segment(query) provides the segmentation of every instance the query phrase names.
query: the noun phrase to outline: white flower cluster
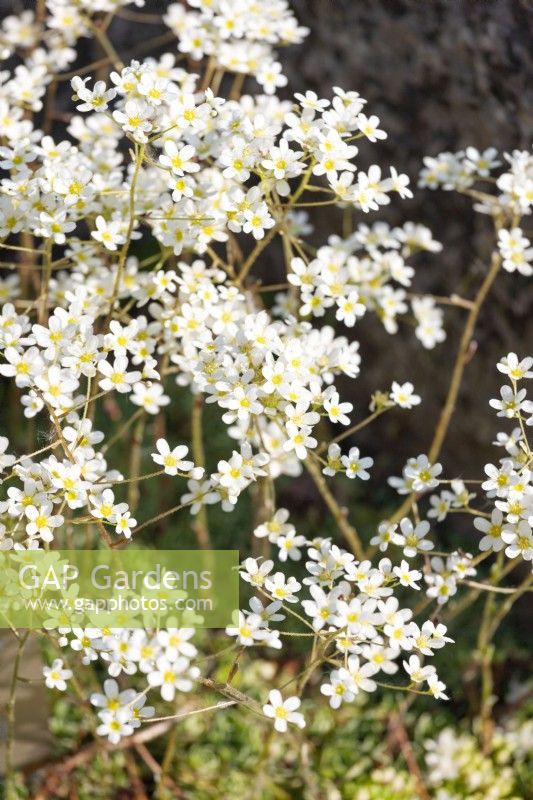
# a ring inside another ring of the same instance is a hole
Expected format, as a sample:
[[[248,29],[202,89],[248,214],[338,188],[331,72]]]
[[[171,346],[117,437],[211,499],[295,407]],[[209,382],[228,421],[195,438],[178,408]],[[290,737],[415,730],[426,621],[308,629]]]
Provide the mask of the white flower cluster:
[[[527,426],[533,426],[533,402],[527,399],[527,389],[518,387],[520,382],[533,377],[533,357],[520,358],[514,353],[509,353],[497,365],[499,371],[508,377],[509,383],[501,387],[500,398],[489,401],[497,416],[518,422],[511,434],[500,432],[494,444],[505,449],[506,455],[500,459],[499,464],[487,464],[485,468],[486,479],[480,483],[492,512],[474,510],[470,503],[477,496],[469,491],[461,479],[447,481],[451,487],[429,497],[428,518],[441,522],[452,512],[466,511],[475,514],[474,527],[483,534],[478,547],[483,553],[504,551],[510,559],[521,558],[526,561],[533,561],[533,494],[532,465],[533,455],[527,436]],[[476,574],[473,558],[470,553],[454,552],[445,558],[434,556],[430,559],[430,569],[426,569],[424,577],[429,586],[426,594],[444,605],[457,591],[457,583]],[[383,552],[392,544],[404,546],[404,555],[409,558],[421,552],[433,549],[433,544],[424,538],[430,529],[429,520],[423,520],[414,527],[410,519],[404,517],[399,524],[383,522],[371,542]],[[390,478],[389,483],[401,494],[422,497],[427,491],[438,487],[442,465],[429,463],[427,456],[423,455],[408,460],[401,478]]]
[[[152,717],[155,712],[153,707],[145,705],[148,688],[156,688],[165,702],[172,702],[177,692],[189,692],[200,673],[199,669],[189,663],[198,651],[190,640],[196,631],[192,628],[172,628],[147,631],[142,629],[60,628],[61,637],[58,642],[63,649],[67,647],[80,654],[83,665],[101,660],[111,677],[103,682],[104,694],[93,693],[90,698],[92,704],[98,708],[99,725],[97,733],[107,737],[112,744],[116,744],[122,737],[131,735],[144,719]],[[72,672],[62,668],[63,660],[56,659],[51,668],[43,668],[48,687],[65,691],[67,680],[72,677]],[[128,676],[139,674],[147,681],[147,688],[142,693],[130,688],[120,692],[116,679],[121,673]]]
[[[411,568],[405,559],[397,567],[388,559],[381,559],[375,568],[369,560],[359,561],[327,539],[309,541],[296,534],[285,509],[279,509],[270,520],[255,531],[258,537],[267,536],[280,550],[280,561],[301,559],[300,547],[307,549],[306,576],[303,580],[311,598],[300,599],[303,583],[281,571],[274,572],[274,561],[249,558],[242,565],[241,576],[260,596],[251,597],[249,610],[241,610],[234,625],[226,629],[243,647],[260,646],[281,649],[283,632],[270,626],[292,615],[303,620],[313,636],[318,637],[329,665],[337,664],[321,687],[321,692],[329,697],[331,708],[338,708],[342,702],[352,702],[359,691],[372,692],[379,686],[378,673],[392,675],[399,669],[396,660],[406,653],[410,656],[403,664],[410,686],[427,682],[428,692],[446,700],[445,688],[432,665],[423,666],[422,659],[452,640],[446,636],[446,626],[427,620],[420,626],[414,621],[412,610],[402,607],[394,593],[396,587],[404,586],[419,590],[420,571]],[[403,520],[401,544],[406,546],[404,552],[411,555],[430,549],[432,545],[413,532],[409,520]],[[300,604],[301,613],[295,612]]]
[[[129,291],[157,282],[163,288],[149,305],[150,317],[139,315],[125,324],[112,319],[108,334],[94,334],[96,310],[89,314],[90,303],[81,301],[88,284],[65,294],[66,308],[57,307],[45,325],[31,324],[28,315],[18,314],[12,303],[2,305],[0,336],[5,362],[0,365],[0,374],[12,378],[21,390],[25,416],[33,417],[46,407],[60,433],[63,458],[51,454],[38,462],[28,456],[14,464],[14,474],[24,482],[24,489],[11,487],[1,509],[18,522],[27,517],[27,535],[51,542],[53,528],[62,524],[63,517],[51,513],[53,505],[66,503],[70,509],[89,508],[91,514],[129,537],[135,523],[125,503],[115,503],[112,486],[122,482],[124,476],[109,467],[99,447],[105,438],[82,412],[93,388],[129,396],[133,404],[154,415],[169,403],[156,356],[161,353],[174,364],[178,382],[206,395],[208,403],[218,403],[231,436],[243,443],[206,481],[201,482],[203,470],[184,458],[188,449],[183,445],[172,450],[167,441],[158,442],[154,460],[168,474],[189,477],[189,490],[182,498],[195,514],[202,503],[221,502],[230,511],[243,489],[263,474],[267,462],[270,476],[299,474],[301,460],[319,445],[313,431],[322,418],[348,426],[351,403],[342,403],[332,383],[338,373],[355,377],[359,370],[358,344],[336,336],[329,325],[317,330],[306,322],[272,321],[266,310],[249,313],[245,294],[225,284],[223,272],[196,259],[192,265],[180,261],[177,271],[141,272],[129,261]],[[326,475],[342,470],[350,477],[367,478],[372,459],[360,459],[357,447],[342,457],[338,444],[329,448]],[[394,384],[388,404],[408,408],[419,400],[409,385]],[[78,393],[82,380],[87,386],[85,393]],[[4,468],[16,461],[10,456]],[[260,451],[253,455],[251,444]]]
[[[486,479],[481,485],[492,508],[492,512],[474,520],[475,526],[483,535],[479,543],[480,550],[498,552],[505,548],[505,554],[511,559],[519,558],[533,562],[533,482],[532,462],[533,456],[526,434],[526,426],[533,426],[533,401],[527,399],[527,389],[518,387],[524,380],[533,378],[533,356],[520,360],[515,353],[510,353],[498,363],[498,370],[506,376],[510,383],[501,387],[500,398],[489,401],[491,407],[497,410],[497,416],[516,421],[517,425],[510,433],[500,432],[494,444],[505,449],[505,456],[500,459],[498,464],[487,464],[485,468]]]
[[[515,220],[521,216],[530,214],[533,203],[533,158],[530,152],[517,150],[503,156],[507,169],[496,178],[492,177],[491,173],[502,164],[495,149],[490,148],[481,153],[473,147],[469,147],[464,151],[453,153],[445,152],[436,157],[424,157],[424,167],[420,174],[419,186],[432,189],[441,188],[445,190],[463,192],[472,196],[479,202],[474,206],[477,211],[498,217],[503,211],[508,215],[511,223],[508,227],[501,228],[498,233],[498,244],[502,259],[502,267],[509,272],[518,272],[526,276],[533,275],[533,249]],[[473,188],[477,182],[488,181],[495,181],[497,192],[492,194]]]
[[[531,276],[533,273],[533,266],[530,264],[533,259],[533,248],[530,247],[530,242],[523,234],[521,228],[517,227],[510,230],[500,230],[498,234],[498,243],[501,255],[503,260],[502,263],[504,269],[509,272],[516,271],[526,276]]]
[[[65,425],[60,441],[65,451],[61,459],[52,454],[38,462],[29,457],[18,459],[5,453],[8,443],[7,437],[0,437],[0,470],[13,465],[13,470],[7,478],[18,477],[20,485],[9,486],[5,500],[0,501],[0,511],[6,524],[0,524],[0,545],[2,549],[38,549],[54,540],[57,530],[63,527],[65,509],[78,512],[84,508],[99,526],[108,542],[107,526],[129,539],[138,521],[132,517],[127,502],[117,502],[112,486],[123,482],[122,474],[109,468],[103,454],[95,451],[93,445],[103,440],[103,434],[92,429],[92,423],[87,419],[81,419],[75,411],[64,416]],[[165,465],[162,471],[195,480],[203,475],[203,468],[194,467],[192,462],[179,460],[189,449],[183,445],[171,451],[166,440],[159,440],[154,460]],[[54,396],[54,385],[43,391],[43,404],[51,388]]]
[[[335,318],[350,328],[369,308],[376,313],[389,333],[396,333],[398,329],[397,316],[408,312],[406,288],[410,287],[415,273],[413,268],[405,263],[405,258],[418,251],[439,252],[442,246],[433,239],[429,230],[423,226],[407,223],[401,228],[391,229],[384,223],[376,223],[371,227],[361,224],[346,240],[332,235],[327,245],[318,249],[316,257],[306,262],[300,256],[292,259],[288,282],[299,289],[301,301],[300,314],[322,317],[328,308],[335,308]],[[417,321],[416,334],[425,347],[431,348],[446,337],[442,328],[442,313],[430,298],[413,297],[410,309]]]
[[[466,796],[475,800],[496,800],[515,797],[513,789],[514,780],[512,763],[526,760],[531,753],[533,728],[530,720],[517,725],[510,722],[496,728],[492,738],[490,752],[481,752],[476,735],[469,732],[460,733],[450,727],[443,729],[436,738],[426,740],[424,744],[428,783],[432,790],[436,790],[439,798],[455,800]]]
[[[77,75],[71,81],[77,112],[68,120],[66,139],[48,134],[46,88],[77,57],[73,46],[82,35],[107,40],[98,15],[127,5],[126,0],[47,0],[43,29],[32,11],[2,22],[2,51],[7,57],[28,50],[26,61],[1,75],[0,92],[0,239],[9,261],[2,261],[0,284],[0,374],[15,384],[26,419],[36,418],[48,428],[46,443],[18,456],[1,435],[0,444],[0,548],[23,550],[62,544],[82,524],[112,547],[187,505],[194,516],[214,502],[230,512],[251,483],[272,488],[278,476],[297,476],[305,464],[348,541],[356,537],[324,479],[339,475],[368,481],[374,460],[350,443],[344,453],[340,442],[389,408],[411,409],[422,401],[409,381],[373,395],[369,416],[350,428],[353,404],[341,398],[341,377],[356,378],[360,369],[359,342],[337,334],[336,322],[350,328],[367,310],[375,313],[389,333],[396,333],[400,315],[410,316],[423,347],[432,348],[445,338],[438,298],[413,293],[414,268],[406,261],[416,253],[441,250],[426,227],[409,222],[392,229],[384,223],[360,224],[346,236],[331,235],[317,251],[303,239],[312,230],[307,209],[328,206],[370,213],[389,203],[392,193],[409,199],[408,177],[372,164],[366,172],[356,167],[357,141],[374,143],[386,136],[376,115],[363,113],[367,102],[356,92],[334,88],[332,100],[308,91],[283,102],[274,93],[286,81],[273,54],[276,46],[300,41],[304,36],[285,0],[191,0],[170,5],[164,20],[178,39],[178,50],[195,61],[207,56],[204,77],[180,67],[174,52],[122,65],[108,42],[104,48],[113,67],[106,81]],[[286,631],[271,625],[293,615],[312,639],[327,669],[320,689],[334,708],[380,686],[379,674],[393,675],[401,659],[409,684],[400,688],[447,698],[434,666],[422,662],[450,640],[439,619],[417,622],[402,598],[426,580],[428,597],[442,606],[475,571],[476,560],[465,552],[439,553],[429,537],[431,520],[442,521],[451,511],[473,511],[465,483],[456,479],[438,495],[431,495],[426,521],[416,509],[381,524],[370,544],[384,553],[391,544],[401,549],[400,561],[356,557],[324,537],[311,541],[296,530],[273,497],[254,533],[278,548],[278,560],[286,566],[307,556],[302,582],[267,559],[246,558],[240,575],[258,592],[226,631],[241,646],[280,649]],[[83,663],[102,662],[110,677],[90,700],[98,710],[98,732],[115,744],[155,713],[145,702],[148,689],[157,688],[164,702],[173,702],[177,691],[190,691],[199,675],[192,629],[140,630],[91,628],[61,628],[59,644],[78,652]],[[479,547],[533,560],[531,453],[525,434],[533,409],[518,381],[531,376],[532,361],[511,354],[498,365],[511,381],[493,407],[519,427],[497,441],[508,453],[499,466],[488,466],[484,488],[495,507],[492,515],[480,513],[474,524],[485,534]],[[109,460],[108,449],[135,420],[159,421],[173,400],[176,384],[215,409],[236,449],[207,469],[195,445],[175,444],[156,432],[149,454],[159,470],[125,477]],[[517,152],[505,157],[510,167],[496,181],[499,195],[474,194],[481,210],[503,214],[499,245],[504,269],[531,275],[531,249],[518,224],[532,202],[531,156]],[[421,184],[468,191],[500,164],[494,151],[468,151],[427,160]],[[122,501],[124,486],[165,474],[188,484],[175,492],[180,504],[138,524],[136,505]],[[440,486],[442,466],[423,454],[409,460],[401,477],[389,481],[410,502]],[[262,711],[279,731],[304,724],[299,698],[272,690]],[[268,287],[249,273],[275,236],[283,244],[284,282]],[[106,440],[96,415],[99,400],[124,409],[126,423]],[[47,686],[64,691],[73,672],[59,658],[43,671]],[[146,688],[119,690],[115,677],[141,675]],[[254,76],[265,93],[255,96],[240,93],[246,76]],[[218,95],[224,72],[236,73],[227,99]],[[136,254],[135,241],[147,244],[145,259]]]
[[[278,87],[286,86],[287,80],[281,70],[281,64],[275,60],[273,47],[301,43],[307,34],[309,29],[299,25],[285,0],[233,0],[188,0],[188,4],[195,10],[190,10],[180,3],[174,3],[170,5],[163,19],[166,24],[175,34],[179,41],[178,50],[196,60],[200,60],[207,55],[214,66],[239,74],[253,75],[267,94],[274,94]]]

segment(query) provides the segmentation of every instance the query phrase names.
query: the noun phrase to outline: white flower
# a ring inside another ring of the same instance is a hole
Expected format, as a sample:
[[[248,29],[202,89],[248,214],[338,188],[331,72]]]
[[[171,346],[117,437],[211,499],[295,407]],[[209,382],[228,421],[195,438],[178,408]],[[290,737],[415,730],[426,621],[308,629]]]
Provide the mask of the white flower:
[[[442,623],[434,624],[431,620],[427,620],[423,624],[421,629],[415,633],[413,631],[414,644],[416,648],[422,653],[429,656],[433,655],[433,650],[442,648],[446,642],[454,642],[451,638],[446,636],[447,628]]]
[[[152,125],[148,118],[149,118],[152,112],[149,105],[143,102],[136,100],[129,100],[125,103],[124,110],[115,110],[112,115],[114,120],[121,126],[124,131],[130,132],[135,140],[139,142],[147,142],[146,132],[151,129]]]
[[[188,447],[184,445],[177,446],[171,450],[168,443],[164,438],[159,438],[156,443],[157,453],[152,453],[151,457],[156,464],[162,465],[166,474],[173,476],[177,475],[180,471],[186,473],[190,472],[194,466],[194,462],[183,460],[188,453]],[[202,477],[202,475],[194,475],[197,479]]]
[[[329,703],[332,709],[338,709],[342,702],[352,702],[357,692],[355,684],[350,672],[343,667],[338,670],[334,670],[330,673],[329,682],[323,683],[320,687],[321,693],[330,698]]]
[[[367,692],[371,692],[376,690],[377,686],[376,682],[371,680],[371,676],[378,672],[379,668],[375,663],[369,662],[361,665],[358,655],[353,655],[348,658],[348,671],[353,682],[356,692],[360,690]]]
[[[342,470],[343,466],[341,459],[341,447],[336,443],[332,443],[328,445],[327,460],[327,464],[322,471],[326,476],[332,477]]]
[[[491,173],[489,172],[502,164],[497,158],[497,150],[492,147],[487,149],[480,153],[475,147],[471,146],[467,147],[465,152],[466,156],[466,163],[481,177],[486,177]]]
[[[274,689],[269,692],[269,703],[264,705],[262,709],[265,716],[274,719],[274,727],[277,732],[286,732],[288,723],[294,724],[301,728],[305,728],[305,721],[303,715],[295,710],[300,707],[301,702],[299,698],[295,696],[288,697],[284,701],[281,694],[278,689]]]
[[[95,220],[96,230],[91,232],[91,236],[97,241],[102,243],[108,250],[115,251],[117,247],[125,242],[125,238],[121,231],[123,226],[120,221],[106,221],[102,215],[98,215]]]
[[[301,552],[300,548],[306,544],[307,541],[304,535],[286,536],[281,535],[277,539],[276,543],[279,548],[279,552],[278,556],[280,560],[284,562],[289,558],[295,561],[299,561],[301,558]]]
[[[193,173],[200,170],[200,166],[197,162],[192,160],[196,157],[196,149],[191,145],[185,145],[178,147],[176,143],[172,141],[167,141],[164,145],[164,154],[159,157],[161,164],[170,168],[174,174],[181,176],[186,172]]]
[[[96,731],[99,736],[107,736],[110,743],[114,745],[118,744],[121,738],[132,734],[134,729],[131,722],[132,714],[130,708],[121,708],[115,712],[107,711],[100,712],[99,717],[103,722],[97,727]]]
[[[381,552],[385,552],[390,544],[393,540],[393,536],[398,526],[387,521],[379,523],[378,530],[378,534],[369,541],[372,546],[378,546]]]
[[[366,311],[366,307],[363,303],[359,302],[359,295],[357,291],[352,291],[346,296],[341,297],[336,300],[337,306],[336,319],[343,322],[348,327],[354,327],[357,317],[362,317]]]
[[[276,572],[273,577],[265,579],[265,588],[274,598],[285,602],[294,603],[299,602],[295,594],[301,589],[301,584],[292,576],[287,577],[281,572]]]
[[[452,493],[445,491],[438,495],[431,495],[429,499],[431,507],[427,512],[427,516],[435,519],[439,522],[445,520],[452,506],[452,502],[454,497]]]
[[[284,508],[279,508],[271,518],[266,522],[258,526],[254,531],[254,535],[258,538],[268,537],[269,541],[273,543],[277,542],[280,536],[290,537],[295,535],[295,529],[293,525],[287,522],[289,515],[289,511]]]
[[[170,628],[157,632],[156,637],[157,643],[164,649],[166,658],[171,662],[175,662],[180,655],[190,659],[194,657],[197,653],[197,649],[189,640],[195,635],[195,628]]]
[[[133,385],[133,392],[130,397],[131,402],[136,405],[141,406],[147,413],[155,415],[158,414],[162,407],[169,405],[170,401],[170,397],[164,393],[163,387],[158,383],[151,383],[138,382]]]
[[[277,87],[284,87],[287,83],[287,79],[281,72],[281,65],[277,62],[272,62],[261,67],[256,76],[258,81],[267,95],[273,95]]]
[[[502,460],[499,470],[494,464],[489,464],[485,465],[485,472],[489,479],[484,481],[481,486],[486,491],[489,498],[496,496],[505,498],[508,494],[512,485],[518,481],[518,477],[515,471],[513,462],[509,459]]]
[[[340,423],[344,425],[349,425],[350,421],[349,417],[347,416],[353,409],[353,405],[348,402],[341,403],[338,392],[334,390],[329,392],[324,401],[324,408],[328,415],[331,422],[336,423]]]
[[[410,655],[409,661],[403,661],[403,665],[405,670],[413,682],[417,683],[421,683],[436,673],[435,667],[431,665],[422,666],[419,658],[416,654]]]
[[[236,625],[227,626],[226,631],[227,636],[233,636],[237,637],[237,642],[243,646],[251,646],[264,639],[265,632],[263,628],[263,621],[260,615],[256,613],[249,614],[245,614],[240,610],[237,615]]]
[[[356,447],[352,447],[347,456],[342,456],[341,461],[344,467],[348,478],[358,478],[362,480],[368,480],[370,477],[370,473],[366,470],[373,465],[374,461],[371,457],[365,457],[361,458],[359,449]]]
[[[131,516],[130,510],[116,514],[115,527],[116,532],[123,535],[127,538],[131,538],[132,530],[137,524],[137,520]]]
[[[48,688],[55,688],[61,691],[65,691],[67,687],[67,682],[73,675],[72,671],[63,667],[63,660],[60,658],[56,658],[50,667],[47,666],[43,667],[43,674],[45,678],[45,683]]]
[[[175,697],[176,689],[183,692],[190,691],[193,684],[189,667],[189,662],[187,658],[183,657],[179,657],[171,662],[166,656],[161,656],[157,658],[155,669],[147,674],[147,678],[149,685],[155,687],[160,687],[160,691],[162,699],[170,703]]]
[[[419,404],[420,404],[421,400],[420,396],[414,393],[414,387],[412,383],[408,382],[401,385],[394,381],[391,388],[390,397],[391,401],[402,408],[410,409]]]
[[[107,90],[104,81],[97,81],[92,90],[88,89],[85,84],[88,79],[83,80],[79,76],[75,76],[71,81],[71,85],[78,98],[83,102],[75,108],[80,111],[92,111],[101,112],[107,110],[109,101],[113,99],[116,95],[116,89],[112,88]]]
[[[76,378],[72,377],[69,371],[60,369],[57,365],[53,365],[41,374],[37,375],[35,379],[35,384],[42,394],[44,401],[54,408],[62,410],[72,406],[72,394],[78,386],[79,382]]]
[[[509,376],[514,382],[526,378],[533,378],[533,371],[531,371],[531,367],[533,367],[533,357],[527,357],[521,360],[519,360],[516,354],[512,352],[500,360],[497,365],[497,369],[504,374]]]
[[[299,427],[292,422],[287,422],[287,430],[288,438],[282,447],[287,453],[294,449],[296,455],[300,460],[304,460],[307,456],[307,449],[314,449],[318,443],[316,439],[310,435],[312,430],[311,426],[307,425]]]
[[[26,525],[26,531],[29,537],[38,537],[45,542],[51,542],[54,538],[53,529],[62,525],[64,521],[64,517],[59,514],[53,514],[53,508],[52,503],[46,502],[38,507],[31,505],[26,508],[26,516],[29,521]]]
[[[5,468],[11,466],[15,462],[16,458],[15,456],[7,454],[6,451],[9,444],[8,438],[4,436],[0,436],[0,472],[4,470]]]
[[[504,546],[504,541],[502,537],[503,525],[503,513],[498,509],[494,509],[491,514],[490,520],[482,517],[476,517],[474,520],[474,527],[478,530],[485,534],[479,543],[479,549],[482,551],[492,550],[498,553]]]
[[[505,528],[501,535],[504,542],[508,545],[505,551],[506,555],[510,558],[515,558],[520,555],[525,561],[533,561],[533,534],[531,525],[525,520],[521,520],[515,528]]]
[[[433,543],[424,538],[429,531],[431,525],[426,521],[421,521],[414,528],[410,518],[403,518],[400,522],[400,527],[401,533],[394,533],[393,538],[393,543],[404,547],[403,552],[407,558],[414,558],[419,551],[425,552],[433,549]]]
[[[98,369],[104,377],[99,383],[100,388],[105,391],[117,390],[120,393],[126,393],[131,391],[132,385],[140,379],[141,373],[137,371],[127,372],[128,368],[128,359],[124,356],[118,356],[112,364],[107,361],[99,361],[98,365]]]
[[[499,230],[498,235],[498,243],[502,258],[502,264],[504,269],[509,272],[517,271],[525,276],[529,276],[533,274],[533,267],[530,262],[533,260],[533,248],[530,247],[530,241],[524,236],[521,228],[516,227],[508,231],[504,229]]]
[[[405,476],[411,481],[411,487],[413,491],[422,491],[434,488],[439,484],[437,477],[442,471],[442,465],[438,464],[431,465],[426,455],[420,455],[415,459],[411,459],[406,466],[404,472]]]
[[[410,180],[407,174],[398,174],[397,170],[392,166],[390,166],[390,177],[388,183],[387,190],[391,191],[395,191],[399,194],[401,198],[413,198],[413,193],[409,188]]]
[[[512,418],[517,417],[522,409],[526,410],[530,407],[528,401],[526,400],[527,390],[524,388],[517,391],[512,387],[505,385],[500,389],[501,399],[491,399],[488,404],[493,408],[498,410],[498,417]]]
[[[126,705],[130,696],[130,691],[119,692],[119,687],[117,681],[113,679],[108,679],[104,681],[103,687],[104,693],[92,693],[90,697],[91,704],[98,708],[112,712],[116,712],[120,707]]]
[[[435,699],[440,699],[447,700],[450,698],[445,694],[446,686],[443,682],[441,682],[438,677],[437,674],[433,673],[427,679],[429,691]]]
[[[338,618],[336,614],[338,607],[338,591],[333,590],[328,594],[316,584],[308,588],[314,600],[302,600],[302,606],[307,616],[311,617],[314,630],[321,630],[326,625],[334,625],[338,624]]]
[[[402,560],[400,567],[394,567],[393,572],[397,577],[402,586],[408,586],[415,589],[420,589],[420,586],[415,582],[422,578],[422,573],[417,570],[410,570],[408,562],[404,560]]]
[[[373,115],[369,117],[362,113],[357,116],[357,125],[359,129],[371,142],[375,142],[379,139],[383,139],[387,138],[386,132],[378,128],[380,122],[379,117]]]
[[[265,231],[271,228],[275,225],[275,221],[270,214],[266,203],[262,202],[255,205],[250,209],[246,209],[244,213],[245,221],[243,225],[243,231],[246,233],[251,233],[257,241],[265,236]]]
[[[118,516],[124,514],[128,508],[126,503],[121,503],[115,504],[115,500],[113,491],[109,489],[104,489],[100,494],[90,495],[90,502],[92,505],[90,512],[95,518],[107,520],[117,525]]]

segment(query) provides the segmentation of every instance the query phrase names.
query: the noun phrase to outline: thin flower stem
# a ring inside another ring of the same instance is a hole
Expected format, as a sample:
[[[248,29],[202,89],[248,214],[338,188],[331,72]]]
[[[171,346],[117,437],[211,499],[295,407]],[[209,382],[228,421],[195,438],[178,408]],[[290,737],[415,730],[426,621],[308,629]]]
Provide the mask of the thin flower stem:
[[[21,246],[5,244],[7,243],[1,241],[0,245],[0,249],[6,249],[23,252],[30,252],[36,254],[41,254],[41,255],[45,252],[44,249],[37,249]]]
[[[16,800],[19,796],[15,783],[15,775],[13,765],[13,758],[15,731],[15,707],[19,669],[20,669],[25,646],[30,633],[30,630],[18,636],[18,647],[13,666],[12,676],[6,708],[6,719],[7,725],[5,759],[6,791],[6,800]]]
[[[151,518],[143,523],[139,526],[134,529],[136,535],[142,530],[150,525],[155,523],[169,516],[186,507],[192,503],[182,503],[184,504],[179,504]],[[116,547],[125,543],[121,539],[119,542],[116,542],[111,546]]]
[[[124,68],[124,64],[110,40],[106,34],[104,29],[94,22],[90,17],[86,17],[86,21],[92,32],[94,33],[95,37],[108,57],[109,61],[112,63],[116,70],[120,72]]]
[[[135,425],[131,441],[130,456],[130,462],[131,478],[129,482],[127,499],[129,508],[133,515],[137,507],[140,495],[138,480],[136,480],[139,476],[142,458],[142,449],[146,418],[145,415],[141,415]]]
[[[30,459],[37,455],[41,454],[49,450],[55,449],[57,446],[61,445],[61,440],[57,438],[57,440],[46,446],[23,456],[16,460],[11,466],[15,466],[25,460]],[[11,473],[3,479],[4,481],[14,476],[15,473]]]
[[[445,402],[440,415],[428,453],[429,462],[433,463],[437,460],[444,442],[456,404],[466,365],[469,361],[471,345],[477,320],[483,304],[501,268],[502,260],[499,251],[494,251],[489,269],[479,289],[467,318],[460,341]],[[404,516],[411,508],[417,497],[417,494],[410,494],[390,519],[391,522],[396,522]]]
[[[495,251],[492,258],[491,265],[474,301],[468,316],[460,342],[448,393],[429,451],[428,458],[432,464],[436,461],[440,453],[456,404],[465,368],[469,360],[470,350],[476,323],[483,303],[500,270],[502,261],[499,251]]]
[[[236,73],[233,82],[229,95],[229,100],[238,100],[241,95],[246,75],[245,73]]]
[[[47,315],[49,286],[51,277],[52,253],[52,248],[53,242],[51,238],[46,241],[43,257],[41,287],[41,291],[39,301],[39,307],[38,320],[41,325],[45,323]]]
[[[278,221],[258,243],[252,251],[244,263],[238,276],[236,283],[240,288],[248,273],[261,253],[279,231],[282,227],[282,221]],[[303,175],[300,184],[287,205],[283,207],[284,214],[294,206],[299,198],[304,192],[310,178],[314,164],[313,160]]]
[[[517,592],[516,588],[506,587],[500,587],[489,584],[480,583],[476,581],[468,580],[463,580],[459,583],[475,588],[485,591],[495,593],[509,595],[513,595]],[[525,592],[533,591],[530,587],[523,590]]]
[[[134,483],[138,482],[154,477],[164,474],[165,470],[163,469],[142,475],[138,475],[130,478],[111,481],[106,480],[104,484],[118,485]]]
[[[117,266],[117,270],[111,298],[109,306],[109,312],[108,319],[104,328],[107,328],[116,300],[120,292],[122,277],[134,227],[135,221],[135,202],[136,186],[141,166],[144,159],[145,149],[145,145],[135,145],[135,163],[134,170],[130,187],[129,204],[129,217],[128,226],[124,243],[121,250]]]
[[[193,396],[191,418],[191,429],[192,453],[195,466],[205,468],[205,455],[203,441],[203,397],[199,394]],[[193,528],[196,535],[199,547],[205,550],[210,548],[210,541],[208,519],[206,506],[202,505],[193,524]]]
[[[358,559],[364,559],[365,555],[363,546],[356,528],[349,523],[344,512],[341,508],[327,485],[318,465],[314,462],[312,457],[308,457],[303,463],[314,482],[319,492],[332,514],[339,529],[349,544],[354,554]]]
[[[523,440],[527,449],[527,454],[530,458],[532,454],[527,435],[525,428],[523,416],[519,410],[516,416],[518,420],[520,429],[522,434]],[[510,378],[514,394],[517,394],[518,388],[517,381],[512,378]]]
[[[263,718],[261,706],[257,702],[247,695],[234,687],[221,683],[209,678],[199,677],[195,680],[205,687],[225,696],[239,704],[243,705]]]
[[[448,297],[428,294],[407,293],[406,296],[409,299],[414,299],[426,297],[430,297],[435,303],[445,305],[460,307],[471,311],[474,307],[474,302],[461,297],[455,293]]]
[[[230,700],[226,701],[220,701],[219,703],[190,711],[168,716],[147,718],[142,721],[145,723],[151,723],[169,720],[181,719],[215,710],[217,710],[233,706],[237,704],[237,700]]]
[[[448,609],[444,618],[447,623],[449,623],[465,610],[471,606],[482,594],[482,589],[473,589],[467,595]],[[507,563],[499,573],[498,578],[500,581],[517,566],[518,558]],[[472,565],[475,566],[492,555],[492,551],[487,551],[478,556],[472,561]]]
[[[378,409],[360,422],[345,430],[336,437],[332,439],[330,443],[333,444],[338,443],[342,441],[365,427],[384,413],[394,407],[393,405]]]
[[[326,201],[294,203],[292,207],[299,208],[325,206],[335,205],[339,201],[335,200],[328,200]]]
[[[258,284],[257,286],[249,287],[249,291],[256,293],[263,293],[267,292],[274,291],[286,290],[291,288],[291,284],[287,283],[280,283],[276,284],[267,285],[263,286]]]
[[[114,435],[110,437],[103,447],[101,449],[102,453],[106,453],[115,443],[121,439],[128,428],[135,423],[144,412],[144,408],[139,408],[115,433]]]
[[[276,223],[256,245],[244,263],[238,276],[236,282],[239,287],[241,287],[245,278],[257,259],[261,253],[267,246],[278,232],[280,228],[279,223]]]
[[[73,411],[79,410],[81,408],[85,408],[87,400],[84,401],[68,409],[68,410],[57,415],[57,419],[60,420],[69,415]],[[105,395],[109,394],[113,390],[104,390],[90,397],[89,404],[93,403],[95,400],[99,399]]]
[[[115,17],[133,21],[142,24],[148,24],[161,25],[161,16],[157,14],[143,13],[137,13],[123,8],[115,11]]]
[[[533,580],[533,574],[528,574],[521,583],[503,604],[498,612],[495,616],[488,632],[488,640],[491,640],[505,617],[509,612],[514,604],[523,594],[532,590],[530,587]]]
[[[396,685],[383,682],[375,681],[376,685],[382,688],[390,689],[396,691],[400,691],[426,696],[430,693],[429,692],[420,690],[413,689],[411,685],[407,686]]]
[[[399,746],[414,782],[419,800],[430,800],[430,796],[421,771],[415,756],[411,742],[404,724],[400,710],[390,713],[389,726],[398,746]]]

